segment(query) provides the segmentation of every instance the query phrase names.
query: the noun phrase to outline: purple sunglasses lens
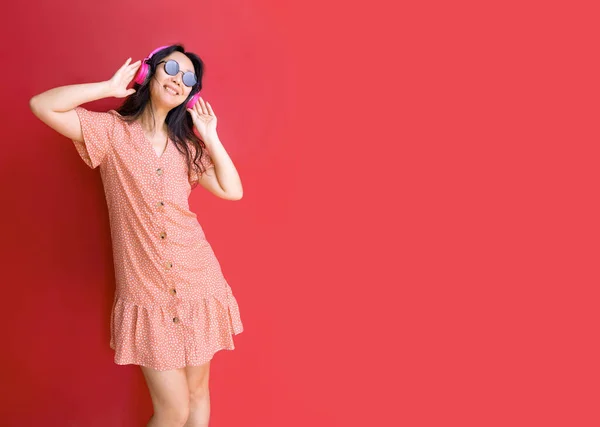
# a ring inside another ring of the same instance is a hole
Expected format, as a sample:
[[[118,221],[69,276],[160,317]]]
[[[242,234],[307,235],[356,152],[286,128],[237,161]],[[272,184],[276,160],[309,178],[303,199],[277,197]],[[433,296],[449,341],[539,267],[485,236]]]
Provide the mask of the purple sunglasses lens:
[[[186,72],[183,76],[183,82],[186,86],[191,87],[195,85],[196,83],[196,78],[194,73],[190,72]]]

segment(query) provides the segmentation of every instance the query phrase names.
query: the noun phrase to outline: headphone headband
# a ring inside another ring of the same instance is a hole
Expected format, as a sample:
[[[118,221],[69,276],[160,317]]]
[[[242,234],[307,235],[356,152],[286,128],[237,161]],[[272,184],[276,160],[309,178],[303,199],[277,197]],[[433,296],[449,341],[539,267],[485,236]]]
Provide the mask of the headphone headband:
[[[162,46],[158,48],[157,48],[150,53],[145,59],[146,60],[150,59],[154,54],[163,49],[169,47],[169,45],[164,45],[166,46]]]

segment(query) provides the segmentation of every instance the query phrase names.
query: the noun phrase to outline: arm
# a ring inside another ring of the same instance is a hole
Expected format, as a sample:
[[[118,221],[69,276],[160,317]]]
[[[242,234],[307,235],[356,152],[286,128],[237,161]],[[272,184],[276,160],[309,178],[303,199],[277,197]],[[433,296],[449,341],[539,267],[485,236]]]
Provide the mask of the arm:
[[[209,150],[210,156],[214,165],[199,177],[199,184],[207,190],[218,197],[228,200],[240,200],[243,195],[243,189],[239,175],[232,160],[217,136],[206,141],[206,145]]]
[[[30,107],[35,116],[47,125],[68,138],[74,140],[83,141],[82,131],[79,120],[74,108],[82,104],[110,96],[108,81],[105,82],[78,84],[54,88],[32,97],[29,102]]]
[[[217,134],[216,127],[217,118],[209,102],[205,102],[201,96],[193,107],[187,109],[191,116],[195,127],[209,152],[212,162],[205,160],[205,167],[213,169],[202,173],[198,180],[200,185],[207,190],[218,197],[228,200],[240,200],[243,195],[243,190],[241,180],[233,162],[221,142]]]
[[[94,83],[88,83],[57,87],[32,97],[29,102],[30,108],[36,117],[61,134],[72,140],[83,141],[83,137],[80,122],[74,108],[82,104],[107,97],[125,97],[135,92],[135,90],[126,88],[137,70],[141,62],[137,61],[129,66],[130,57],[110,80]]]

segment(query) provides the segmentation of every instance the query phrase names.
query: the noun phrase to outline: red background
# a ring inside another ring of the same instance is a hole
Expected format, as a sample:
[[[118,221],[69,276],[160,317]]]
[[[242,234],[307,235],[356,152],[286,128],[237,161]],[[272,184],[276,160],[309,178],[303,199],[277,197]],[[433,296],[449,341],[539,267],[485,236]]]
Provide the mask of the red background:
[[[0,420],[5,426],[143,426],[151,414],[151,401],[138,367],[114,365],[109,344],[109,319],[114,281],[107,213],[99,173],[86,167],[70,142],[37,120],[28,109],[29,97],[52,87],[108,79],[129,56],[139,60],[159,45],[180,41],[206,61],[205,96],[219,117],[218,133],[242,176],[245,198],[235,203],[215,198],[199,187],[190,198],[240,306],[245,332],[235,337],[236,350],[217,353],[211,367],[211,427],[250,426],[599,426],[598,263],[599,248],[598,159],[598,24],[594,2],[315,2],[233,1],[175,2],[65,2],[16,2],[4,14],[1,76],[3,145],[0,165],[3,285]],[[120,101],[108,98],[88,106],[105,112]]]

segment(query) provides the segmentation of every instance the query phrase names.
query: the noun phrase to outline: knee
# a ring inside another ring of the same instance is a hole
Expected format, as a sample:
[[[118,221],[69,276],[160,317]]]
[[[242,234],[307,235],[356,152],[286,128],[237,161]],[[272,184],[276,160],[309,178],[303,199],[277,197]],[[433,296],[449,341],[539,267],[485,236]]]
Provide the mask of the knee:
[[[208,387],[199,387],[189,392],[189,400],[190,406],[197,406],[199,402],[202,402],[209,399],[210,398],[209,394],[209,390]]]
[[[180,402],[182,403],[173,404],[159,408],[155,412],[158,419],[163,420],[165,426],[174,427],[183,427],[186,423],[188,419],[190,410],[189,402]]]
[[[189,403],[185,402],[177,405],[178,406],[172,409],[172,416],[173,426],[183,427],[186,423],[190,412],[190,408]]]

